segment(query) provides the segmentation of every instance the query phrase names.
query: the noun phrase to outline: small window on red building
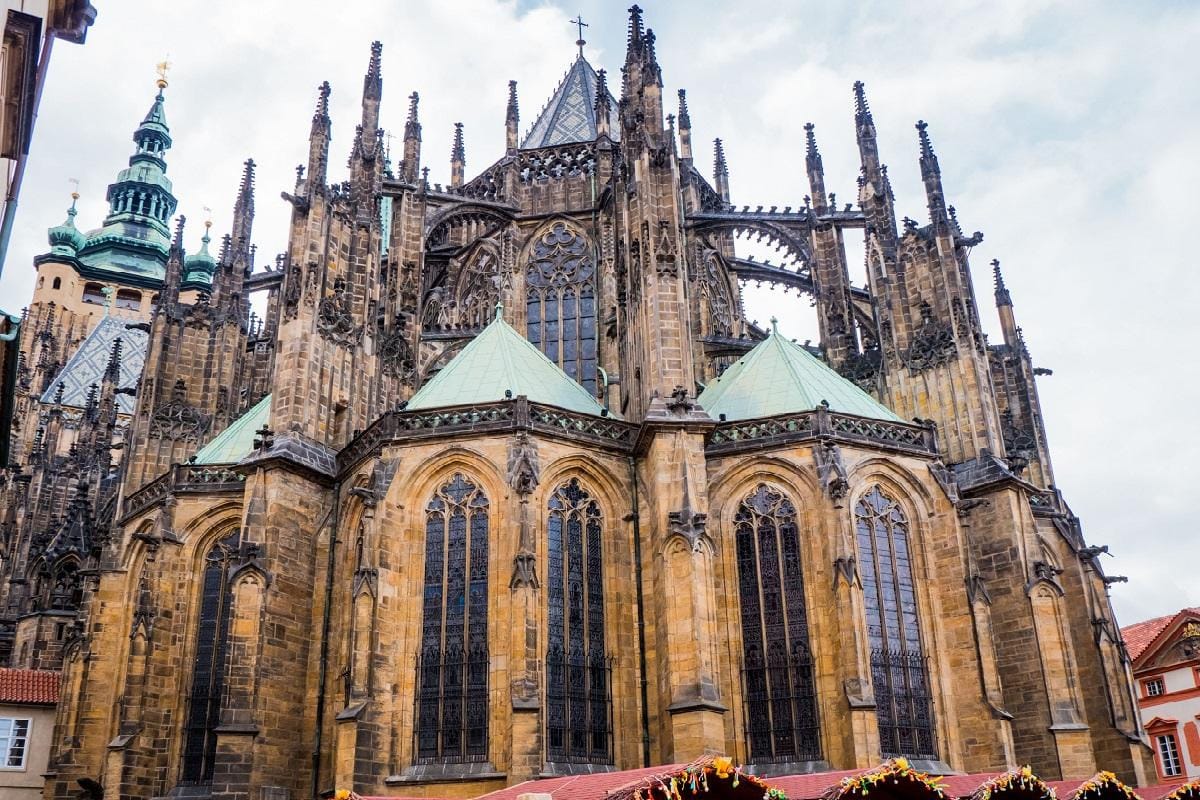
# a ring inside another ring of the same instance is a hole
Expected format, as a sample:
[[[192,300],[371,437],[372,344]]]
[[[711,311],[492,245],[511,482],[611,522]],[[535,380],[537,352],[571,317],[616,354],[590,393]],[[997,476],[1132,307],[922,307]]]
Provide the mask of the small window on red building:
[[[1154,697],[1161,696],[1165,690],[1164,683],[1162,678],[1152,678],[1144,682],[1145,693],[1147,697]]]
[[[1156,741],[1163,777],[1170,777],[1182,774],[1181,763],[1175,734],[1164,734],[1156,737]]]

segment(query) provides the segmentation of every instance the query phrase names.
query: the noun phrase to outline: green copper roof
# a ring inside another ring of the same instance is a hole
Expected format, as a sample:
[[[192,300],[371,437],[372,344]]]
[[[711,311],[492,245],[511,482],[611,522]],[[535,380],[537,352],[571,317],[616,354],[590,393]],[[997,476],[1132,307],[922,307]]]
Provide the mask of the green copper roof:
[[[221,464],[236,463],[251,454],[256,433],[269,421],[272,395],[268,394],[254,406],[243,414],[228,427],[197,452],[193,463],[200,464]]]
[[[773,330],[769,336],[707,386],[696,400],[714,420],[724,414],[727,420],[752,419],[811,410],[827,400],[831,411],[899,422],[896,415],[853,383],[840,375],[806,350]]]
[[[506,390],[514,397],[523,395],[532,401],[579,412],[600,415],[603,410],[600,404],[579,384],[572,379],[523,336],[509,326],[498,313],[496,318],[408,401],[407,409],[426,409],[465,404],[494,402],[505,399]]]
[[[199,252],[185,257],[185,274],[183,284],[194,283],[211,284],[216,267],[216,260],[209,251],[209,244],[211,240],[207,226],[205,233],[201,240],[202,244]]]
[[[77,214],[76,203],[77,195],[73,195],[72,203],[67,213],[67,218],[61,225],[53,227],[48,230],[48,237],[51,248],[51,253],[57,255],[74,256],[78,250],[82,248],[86,242],[86,236],[76,228],[74,221]]]

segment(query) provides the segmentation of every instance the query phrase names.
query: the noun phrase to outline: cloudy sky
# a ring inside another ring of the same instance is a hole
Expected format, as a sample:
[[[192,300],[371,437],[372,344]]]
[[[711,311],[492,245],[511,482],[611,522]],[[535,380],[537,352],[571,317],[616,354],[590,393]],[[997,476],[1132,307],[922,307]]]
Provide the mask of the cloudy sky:
[[[1193,258],[1200,181],[1199,4],[1164,0],[1153,3],[966,0],[932,7],[922,2],[792,3],[771,0],[644,2],[647,23],[655,29],[667,96],[687,87],[699,164],[711,169],[711,139],[725,139],[734,203],[799,206],[808,190],[803,167],[803,122],[815,122],[830,190],[852,201],[857,169],[851,99],[852,81],[865,80],[901,214],[924,220],[914,121],[927,119],[948,193],[964,227],[987,236],[972,256],[980,301],[990,297],[990,260],[999,257],[1036,365],[1055,370],[1040,386],[1058,481],[1093,542],[1112,546],[1108,572],[1130,576],[1112,595],[1123,624],[1200,603],[1200,488],[1200,376],[1195,355],[1200,299]],[[518,80],[524,132],[574,57],[576,32],[567,20],[582,12],[591,63],[618,74],[624,51],[625,4],[587,0],[567,4],[469,0],[350,0],[337,6],[315,1],[95,0],[100,13],[84,47],[57,43],[40,111],[17,227],[0,284],[0,307],[18,311],[32,293],[32,257],[46,249],[45,229],[63,220],[73,177],[81,182],[80,227],[97,227],[105,212],[104,190],[133,148],[129,135],[151,103],[155,62],[172,61],[166,109],[175,143],[167,159],[193,250],[209,207],[216,232],[226,231],[242,162],[251,156],[259,163],[256,241],[262,263],[285,247],[287,210],[278,193],[294,185],[294,166],[303,160],[317,84],[326,79],[333,85],[334,169],[348,156],[370,41],[383,41],[385,127],[401,133],[409,92],[420,91],[424,157],[433,181],[447,182],[453,123],[465,123],[468,177],[502,155],[507,80]],[[814,334],[806,300],[760,290],[746,296],[749,317],[781,316],[784,332],[806,339]],[[999,339],[994,314],[984,308],[988,330]]]

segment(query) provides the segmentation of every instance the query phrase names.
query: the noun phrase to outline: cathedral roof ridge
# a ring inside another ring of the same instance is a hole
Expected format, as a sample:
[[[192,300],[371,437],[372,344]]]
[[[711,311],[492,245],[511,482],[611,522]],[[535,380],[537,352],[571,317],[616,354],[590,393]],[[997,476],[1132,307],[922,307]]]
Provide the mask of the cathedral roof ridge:
[[[488,403],[524,395],[531,401],[598,416],[605,410],[585,389],[498,315],[409,400],[405,410],[418,410],[476,403]]]
[[[767,337],[705,388],[696,400],[713,418],[731,420],[750,419],[811,410],[827,402],[831,411],[890,421],[901,421],[892,411],[800,346],[773,329]]]
[[[595,93],[598,80],[598,73],[583,54],[579,52],[521,143],[521,149],[532,149],[570,143],[592,141],[597,138],[596,101]],[[617,100],[609,92],[609,104],[611,108],[617,108]],[[620,133],[615,126],[608,135],[616,141]]]

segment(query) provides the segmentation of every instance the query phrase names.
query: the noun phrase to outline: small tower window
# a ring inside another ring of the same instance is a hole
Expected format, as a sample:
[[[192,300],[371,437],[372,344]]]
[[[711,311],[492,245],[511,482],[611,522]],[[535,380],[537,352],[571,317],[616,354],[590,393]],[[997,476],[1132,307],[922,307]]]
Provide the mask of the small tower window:
[[[52,287],[55,291],[61,289],[62,283],[62,277],[55,277],[52,283]]]
[[[140,308],[142,296],[140,292],[128,289],[121,289],[116,293],[115,306],[120,309],[138,310]]]
[[[88,283],[84,285],[83,296],[83,302],[101,305],[106,304],[106,298],[104,294],[102,285],[98,283]]]

